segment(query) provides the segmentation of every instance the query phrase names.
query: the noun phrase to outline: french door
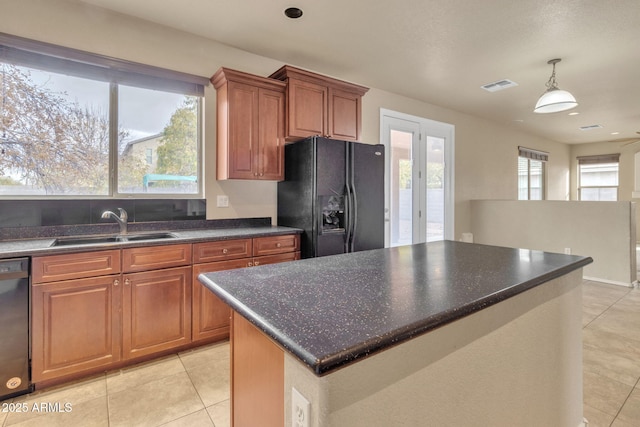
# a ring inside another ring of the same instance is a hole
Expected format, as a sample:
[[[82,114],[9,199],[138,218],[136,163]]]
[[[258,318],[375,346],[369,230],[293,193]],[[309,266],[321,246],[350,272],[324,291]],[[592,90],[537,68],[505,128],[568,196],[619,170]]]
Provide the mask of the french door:
[[[385,166],[385,246],[395,246],[439,240],[453,239],[453,176],[454,130],[453,125],[381,109],[381,140],[386,149]]]

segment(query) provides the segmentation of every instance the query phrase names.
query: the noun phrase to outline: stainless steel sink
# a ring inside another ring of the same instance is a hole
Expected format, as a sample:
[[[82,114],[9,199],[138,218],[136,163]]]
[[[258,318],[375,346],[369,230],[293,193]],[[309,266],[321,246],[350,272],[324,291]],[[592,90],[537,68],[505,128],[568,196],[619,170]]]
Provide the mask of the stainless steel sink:
[[[168,239],[177,237],[174,234],[165,232],[161,232],[157,233],[145,233],[121,235],[97,236],[84,236],[64,237],[55,239],[51,246],[62,246],[81,245],[100,244],[124,242],[130,242],[150,240],[151,241],[161,239]]]

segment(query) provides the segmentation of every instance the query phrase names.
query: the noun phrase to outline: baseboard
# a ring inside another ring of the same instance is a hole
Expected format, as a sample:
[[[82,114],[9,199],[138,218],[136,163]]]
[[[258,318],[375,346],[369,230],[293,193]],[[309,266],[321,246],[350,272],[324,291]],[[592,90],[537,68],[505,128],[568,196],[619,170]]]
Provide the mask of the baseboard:
[[[600,282],[615,285],[627,287],[629,288],[633,288],[638,282],[637,280],[629,283],[627,282],[614,281],[600,278],[587,276],[583,276],[583,279],[586,280]]]

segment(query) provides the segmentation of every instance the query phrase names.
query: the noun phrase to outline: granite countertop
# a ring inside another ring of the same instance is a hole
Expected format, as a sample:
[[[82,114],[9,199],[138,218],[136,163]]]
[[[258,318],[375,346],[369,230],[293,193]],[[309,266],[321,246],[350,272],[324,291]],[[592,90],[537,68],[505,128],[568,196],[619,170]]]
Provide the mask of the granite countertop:
[[[450,241],[436,242],[323,257],[236,270],[200,274],[199,280],[233,308],[320,376],[361,358],[412,338],[494,304],[591,263],[592,258]]]
[[[127,242],[118,242],[57,246],[52,246],[56,238],[48,237],[0,241],[0,259],[24,256],[33,256],[115,249],[125,247],[148,246],[223,240],[281,235],[301,232],[303,230],[287,227],[265,225],[267,226],[255,226],[224,228],[180,229],[167,228],[142,231],[131,231],[130,234],[155,234],[160,231],[171,232],[175,237],[153,240],[142,240]],[[111,236],[118,233],[110,233]]]

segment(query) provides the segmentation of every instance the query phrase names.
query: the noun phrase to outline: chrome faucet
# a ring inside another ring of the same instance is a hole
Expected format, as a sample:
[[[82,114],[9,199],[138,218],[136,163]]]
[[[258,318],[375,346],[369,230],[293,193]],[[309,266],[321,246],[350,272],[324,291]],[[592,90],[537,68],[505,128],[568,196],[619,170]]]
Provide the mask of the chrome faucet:
[[[126,211],[122,208],[118,208],[120,213],[120,217],[113,212],[108,210],[102,213],[101,218],[106,219],[111,217],[117,221],[120,227],[120,235],[127,235],[127,226],[128,216]]]

